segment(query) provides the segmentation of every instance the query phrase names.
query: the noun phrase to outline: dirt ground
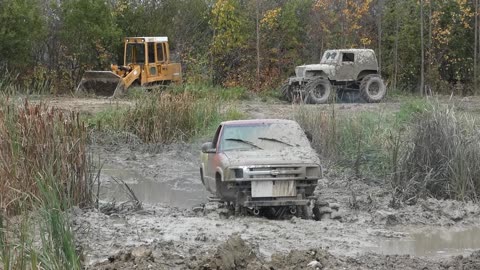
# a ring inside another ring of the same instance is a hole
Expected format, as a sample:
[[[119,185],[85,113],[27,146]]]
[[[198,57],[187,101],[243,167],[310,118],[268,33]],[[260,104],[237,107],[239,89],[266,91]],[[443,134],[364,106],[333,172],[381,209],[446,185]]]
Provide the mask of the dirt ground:
[[[100,192],[102,210],[87,210],[75,209],[72,213],[73,229],[87,269],[451,269],[480,269],[480,242],[480,205],[455,201],[421,200],[416,205],[395,209],[389,207],[391,196],[385,182],[353,178],[328,168],[316,191],[322,199],[340,205],[341,220],[305,220],[294,217],[284,220],[272,220],[261,217],[236,217],[217,203],[208,202],[208,194],[201,184],[198,171],[199,151],[202,141],[164,146],[143,144],[132,134],[94,134],[90,150],[103,166]],[[247,101],[231,105],[253,118],[291,118],[295,106],[273,102]],[[113,104],[104,100],[86,99],[80,101],[56,99],[52,103],[86,112],[95,112]],[[354,113],[358,111],[372,111],[397,110],[400,106],[398,102],[377,104],[336,104],[335,109],[342,113]],[[121,180],[129,184],[142,204],[141,208],[122,202],[130,199],[115,180]],[[460,100],[457,104],[473,110],[476,101]],[[330,110],[331,105],[321,105],[313,109]],[[122,106],[128,106],[129,102],[121,102]]]

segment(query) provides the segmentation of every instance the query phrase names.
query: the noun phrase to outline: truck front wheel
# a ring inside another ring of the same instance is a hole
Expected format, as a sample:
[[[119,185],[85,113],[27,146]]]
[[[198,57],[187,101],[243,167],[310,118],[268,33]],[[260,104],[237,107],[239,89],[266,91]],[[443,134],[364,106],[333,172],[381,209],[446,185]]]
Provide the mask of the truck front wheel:
[[[293,100],[293,94],[292,87],[293,86],[289,85],[288,81],[283,84],[282,85],[280,89],[281,94],[283,99],[289,102],[292,102]]]
[[[307,97],[306,102],[312,104],[323,104],[328,102],[332,91],[332,86],[329,80],[328,79],[320,78],[315,78],[306,84],[305,89],[307,93]]]

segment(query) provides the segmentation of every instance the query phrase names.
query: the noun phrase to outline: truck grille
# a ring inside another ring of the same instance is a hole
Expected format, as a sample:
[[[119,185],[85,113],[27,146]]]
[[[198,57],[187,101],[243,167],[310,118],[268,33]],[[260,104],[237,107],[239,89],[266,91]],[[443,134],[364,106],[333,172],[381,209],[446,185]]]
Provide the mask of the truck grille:
[[[263,167],[251,167],[247,169],[245,177],[247,179],[254,179],[258,180],[263,179],[285,179],[285,180],[298,178],[300,176],[305,173],[305,169],[301,167],[295,166],[288,167],[286,166],[277,167],[271,166],[267,166]]]

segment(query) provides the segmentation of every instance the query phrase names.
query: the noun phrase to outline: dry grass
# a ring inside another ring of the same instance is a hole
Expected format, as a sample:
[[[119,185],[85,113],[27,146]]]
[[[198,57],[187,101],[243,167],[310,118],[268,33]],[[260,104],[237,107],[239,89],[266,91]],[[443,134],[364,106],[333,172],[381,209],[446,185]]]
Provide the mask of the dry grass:
[[[304,129],[312,133],[314,148],[325,158],[344,169],[351,169],[354,176],[385,179],[386,184],[390,183],[393,195],[392,206],[397,207],[403,203],[412,204],[419,198],[433,197],[439,199],[473,200],[477,202],[480,198],[480,126],[472,115],[456,113],[453,106],[420,100],[402,104],[399,112],[382,114],[363,112],[353,115],[335,115],[335,111],[323,111],[302,107],[296,112],[296,119]]]
[[[19,107],[7,99],[0,103],[0,208],[9,214],[17,214],[23,209],[29,208],[34,202],[42,199],[38,184],[48,177],[57,183],[46,187],[50,189],[57,188],[56,192],[61,201],[68,201],[74,204],[82,206],[90,203],[92,199],[91,184],[86,151],[86,144],[87,134],[85,126],[76,113],[65,114],[61,111],[51,108],[47,108],[44,104],[32,105],[25,101],[24,105]]]
[[[92,201],[92,173],[89,167],[90,163],[86,151],[87,130],[77,113],[66,114],[59,110],[47,107],[43,104],[32,105],[25,101],[21,106],[5,97],[0,102],[0,255],[1,269],[64,269],[81,269],[80,258],[76,251],[68,217],[63,211],[72,205],[89,206]],[[22,220],[19,226],[15,220],[19,218]],[[39,237],[41,242],[39,248],[37,243]]]
[[[457,114],[452,106],[423,100],[403,104],[399,112],[383,114],[363,112],[355,115],[336,116],[334,111],[322,111],[302,108],[296,113],[296,118],[303,128],[312,133],[314,139],[312,143],[315,149],[324,157],[343,168],[352,169],[352,173],[356,176],[381,179],[385,179],[384,183],[392,190],[393,197],[392,206],[397,207],[403,203],[412,204],[420,198],[433,197],[439,199],[469,200],[478,201],[480,197],[480,139],[479,126],[474,117],[467,114]]]
[[[195,136],[209,127],[214,122],[219,119],[218,104],[217,98],[213,95],[208,98],[199,98],[187,92],[177,94],[165,93],[142,95],[136,101],[135,106],[125,110],[114,108],[96,115],[93,119],[89,119],[89,123],[94,125],[98,130],[109,130],[130,132],[136,135],[146,143],[170,143],[176,141],[185,141]]]
[[[397,146],[397,148],[404,148],[396,151],[400,153],[396,166],[398,170],[394,171],[393,184],[397,202],[413,203],[420,197],[434,197],[440,199],[472,200],[478,201],[480,193],[480,140],[479,125],[472,116],[457,114],[452,106],[435,104],[430,110],[418,116],[411,128],[411,134],[406,142]]]

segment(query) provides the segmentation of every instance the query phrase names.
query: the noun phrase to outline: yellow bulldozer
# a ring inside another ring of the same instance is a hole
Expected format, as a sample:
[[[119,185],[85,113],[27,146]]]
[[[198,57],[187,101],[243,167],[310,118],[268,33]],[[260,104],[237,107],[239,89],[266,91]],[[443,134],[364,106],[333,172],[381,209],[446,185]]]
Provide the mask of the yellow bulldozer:
[[[76,89],[76,93],[80,93],[95,94],[101,96],[116,97],[124,95],[129,87],[135,85],[149,87],[159,85],[167,85],[173,83],[180,84],[182,80],[182,73],[180,63],[170,63],[170,53],[167,37],[128,37],[124,39],[124,64],[120,66],[118,65],[111,65],[111,71],[86,71],[79,84]]]

